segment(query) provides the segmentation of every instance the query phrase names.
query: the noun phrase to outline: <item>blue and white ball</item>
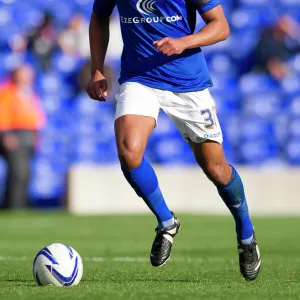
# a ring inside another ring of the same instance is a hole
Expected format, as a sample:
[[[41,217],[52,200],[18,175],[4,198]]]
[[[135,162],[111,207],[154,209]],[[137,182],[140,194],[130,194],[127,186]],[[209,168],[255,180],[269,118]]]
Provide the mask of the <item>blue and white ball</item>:
[[[49,285],[56,286],[72,286],[77,285],[80,281],[82,277],[83,271],[83,267],[82,260],[79,254],[70,246],[58,243],[54,243],[41,249],[36,256],[33,263],[33,273],[35,280],[38,285],[45,286]]]

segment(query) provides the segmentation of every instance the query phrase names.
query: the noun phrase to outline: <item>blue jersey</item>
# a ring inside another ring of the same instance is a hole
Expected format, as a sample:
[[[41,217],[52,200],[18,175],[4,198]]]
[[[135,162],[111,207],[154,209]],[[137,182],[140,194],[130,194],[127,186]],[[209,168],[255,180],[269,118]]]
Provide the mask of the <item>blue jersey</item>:
[[[212,82],[207,68],[205,59],[201,48],[189,49],[178,55],[167,56],[155,49],[153,42],[161,39],[165,37],[178,38],[193,34],[196,23],[196,15],[197,11],[201,14],[219,5],[219,0],[95,0],[93,9],[96,14],[103,17],[107,17],[111,15],[116,4],[120,17],[121,28],[124,45],[121,61],[121,76],[119,80],[120,84],[127,82],[137,82],[154,88],[176,92],[184,92],[199,91],[212,86]]]

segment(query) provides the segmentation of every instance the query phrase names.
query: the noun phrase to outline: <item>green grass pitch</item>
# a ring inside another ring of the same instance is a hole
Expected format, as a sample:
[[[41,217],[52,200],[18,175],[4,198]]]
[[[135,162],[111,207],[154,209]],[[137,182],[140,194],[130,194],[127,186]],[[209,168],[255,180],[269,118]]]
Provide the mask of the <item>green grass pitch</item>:
[[[183,228],[176,238],[171,260],[163,268],[153,268],[148,261],[149,253],[154,236],[155,222],[153,216],[115,216],[77,217],[62,213],[8,213],[0,215],[0,300],[27,299],[53,299],[57,300],[68,299],[173,299],[300,299],[300,218],[253,218],[262,255],[262,269],[257,281],[247,282],[239,275],[234,227],[231,217],[219,217],[179,214]],[[39,249],[52,242],[60,242],[68,244],[75,248],[83,257],[84,273],[82,281],[77,287],[61,288],[36,286],[31,271],[33,258]]]

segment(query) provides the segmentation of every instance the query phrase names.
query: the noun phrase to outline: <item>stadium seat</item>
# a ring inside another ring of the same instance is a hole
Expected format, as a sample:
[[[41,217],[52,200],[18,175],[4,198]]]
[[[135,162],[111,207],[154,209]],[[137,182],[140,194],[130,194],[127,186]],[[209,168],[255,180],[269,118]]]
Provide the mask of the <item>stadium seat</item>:
[[[33,201],[41,199],[50,199],[61,198],[65,192],[67,175],[66,170],[56,166],[53,162],[46,159],[35,159],[32,164],[32,172],[31,181],[29,189],[30,198],[34,199]]]
[[[294,55],[289,61],[289,65],[292,70],[293,71],[298,74],[300,74],[300,54],[296,54],[298,55]]]
[[[271,90],[275,91],[278,89],[278,85],[276,81],[273,78],[266,74],[256,73],[249,73],[242,76],[239,81],[239,85],[240,89],[243,94],[250,94],[254,92],[259,93],[263,92],[267,92]]]
[[[300,138],[300,119],[299,117],[297,118],[290,118],[288,123],[288,127],[289,135],[291,138]]]
[[[224,139],[225,140],[229,142],[232,147],[236,147],[240,144],[241,134],[240,125],[243,118],[238,115],[240,114],[223,114],[225,115],[221,115],[221,119],[219,116],[219,120],[222,128]]]
[[[25,55],[24,55],[21,53],[15,53],[9,52],[11,53],[6,52],[0,54],[2,65],[3,71],[7,72],[11,72],[12,71],[23,64],[25,61]]]
[[[300,165],[300,139],[298,138],[294,138],[296,139],[292,139],[286,144],[285,151],[286,156],[289,163],[293,165]]]
[[[300,94],[300,87],[299,76],[295,75],[291,76],[289,76],[285,78],[281,81],[281,88],[283,92],[287,95],[293,95]]]
[[[229,21],[232,29],[236,31],[253,30],[258,29],[260,24],[260,16],[255,9],[241,9],[241,8],[233,11],[230,17]]]
[[[232,59],[229,55],[218,53],[219,54],[212,55],[212,56],[208,61],[208,67],[210,71],[216,74],[226,74],[226,75],[230,73],[232,77],[233,76],[236,75],[237,71],[237,67],[234,63]]]
[[[247,94],[245,97],[242,97],[242,103],[241,107],[244,114],[256,116],[266,118],[272,118],[276,114],[282,112],[283,105],[281,100],[281,96],[278,92],[274,91],[258,93],[255,92]]]
[[[215,91],[212,87],[211,92],[213,97],[216,103],[217,113],[219,117],[222,115],[228,115],[228,113],[234,113],[238,111],[239,111],[240,105],[240,96],[239,91],[235,89],[219,90]]]
[[[278,146],[282,148],[285,144],[289,136],[289,132],[288,128],[289,128],[290,117],[286,114],[278,114],[277,116],[273,118],[272,125],[274,136],[274,138]]]
[[[82,137],[75,140],[76,141],[72,147],[71,152],[71,163],[81,164],[82,163],[86,163],[90,164],[94,163],[98,164],[117,163],[118,159],[115,142],[113,140],[109,142],[100,142],[94,137]]]
[[[257,139],[250,141],[246,141],[242,143],[241,144],[239,148],[241,162],[250,165],[260,165],[268,162],[268,160],[273,158],[277,156],[278,154],[278,149],[272,142],[267,139],[263,139],[257,138]]]
[[[70,112],[68,103],[69,102],[64,99],[59,98],[56,94],[52,93],[50,94],[44,94],[40,95],[40,96],[42,100],[42,105],[47,116],[60,115],[71,113]]]
[[[261,139],[262,140],[266,139],[270,141],[271,140],[272,140],[274,136],[271,122],[266,121],[264,118],[254,117],[253,116],[249,117],[241,115],[241,118],[239,126],[241,142],[250,141],[254,141],[257,139]]]
[[[6,177],[7,167],[6,163],[2,157],[0,155],[0,207],[3,199],[5,188]]]
[[[300,94],[293,97],[291,98],[288,105],[287,109],[287,113],[291,116],[296,116],[300,117]]]
[[[180,137],[168,137],[162,138],[156,140],[156,141],[151,148],[153,152],[153,157],[156,163],[163,164],[195,164],[194,156],[187,142],[186,142]]]
[[[230,164],[235,164],[240,162],[239,159],[238,152],[234,146],[230,143],[228,139],[224,139],[222,146],[225,153],[227,162]]]
[[[211,91],[216,92],[228,93],[229,90],[236,90],[237,84],[237,79],[234,75],[228,74],[229,75],[215,73],[211,72],[210,76],[211,76],[213,83],[213,88],[211,88]]]
[[[63,81],[60,73],[56,72],[49,72],[45,73],[40,73],[37,79],[37,88],[40,88],[42,92],[48,93],[50,94],[51,93],[59,95],[62,89],[61,86],[63,85]]]
[[[78,71],[81,66],[83,62],[83,60],[76,56],[66,54],[59,52],[53,57],[53,68],[58,72],[59,72],[64,75],[68,75],[72,74],[77,71]]]
[[[115,104],[112,102],[108,101],[104,103],[101,103],[97,101],[91,100],[85,91],[79,94],[74,98],[73,103],[73,109],[74,115],[75,113],[77,117],[83,116],[81,117],[87,117],[94,118],[100,121],[106,122],[106,120],[109,122],[113,123],[114,119],[115,108]]]

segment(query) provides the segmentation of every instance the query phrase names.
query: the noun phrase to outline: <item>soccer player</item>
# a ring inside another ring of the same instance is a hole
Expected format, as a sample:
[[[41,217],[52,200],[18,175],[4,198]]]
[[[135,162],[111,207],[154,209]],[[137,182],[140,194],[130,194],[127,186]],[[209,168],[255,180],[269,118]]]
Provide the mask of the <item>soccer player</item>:
[[[177,217],[169,210],[159,186],[154,169],[144,157],[144,153],[148,138],[155,127],[160,109],[164,110],[167,115],[173,120],[183,137],[189,144],[199,165],[216,187],[219,194],[232,214],[236,224],[240,270],[245,279],[254,280],[259,273],[261,260],[252,224],[250,219],[242,181],[236,169],[226,162],[222,146],[222,134],[216,113],[215,103],[208,89],[212,84],[201,48],[227,39],[230,31],[219,0],[95,0],[90,23],[90,42],[92,62],[91,79],[86,90],[92,99],[104,101],[107,94],[107,83],[103,73],[103,66],[109,39],[109,19],[115,6],[118,8],[124,45],[121,61],[120,93],[117,97],[117,103],[115,121],[115,133],[119,157],[123,173],[128,182],[157,218],[158,224],[150,256],[152,266],[161,266],[169,259],[174,238],[180,229],[180,223]],[[194,33],[197,11],[206,24],[199,32]]]

